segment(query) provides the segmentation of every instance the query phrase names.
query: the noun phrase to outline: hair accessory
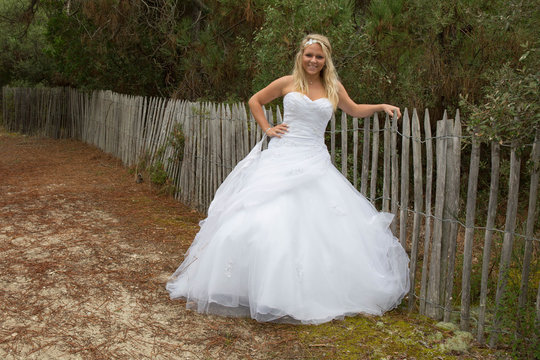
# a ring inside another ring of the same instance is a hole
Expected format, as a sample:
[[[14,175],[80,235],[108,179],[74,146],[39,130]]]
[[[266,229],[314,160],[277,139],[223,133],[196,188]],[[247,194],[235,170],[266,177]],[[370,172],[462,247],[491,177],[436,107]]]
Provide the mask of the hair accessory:
[[[323,43],[317,40],[310,38],[309,41],[308,39],[304,45],[304,48],[309,46],[315,43],[317,43],[321,45],[321,48],[324,44]]]

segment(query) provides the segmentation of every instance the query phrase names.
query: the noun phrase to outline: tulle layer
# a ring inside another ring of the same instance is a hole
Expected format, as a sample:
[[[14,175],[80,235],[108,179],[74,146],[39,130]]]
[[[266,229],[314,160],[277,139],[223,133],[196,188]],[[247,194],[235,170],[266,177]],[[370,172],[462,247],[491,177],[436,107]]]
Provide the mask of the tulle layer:
[[[409,289],[408,258],[404,250],[388,228],[394,215],[379,212],[332,166],[325,145],[297,140],[293,142],[272,140],[268,150],[260,152],[260,143],[233,171],[219,189],[199,232],[182,263],[166,285],[171,298],[186,298],[188,308],[202,312],[233,316],[249,316],[259,321],[276,321],[315,324],[358,313],[380,314],[397,306]]]

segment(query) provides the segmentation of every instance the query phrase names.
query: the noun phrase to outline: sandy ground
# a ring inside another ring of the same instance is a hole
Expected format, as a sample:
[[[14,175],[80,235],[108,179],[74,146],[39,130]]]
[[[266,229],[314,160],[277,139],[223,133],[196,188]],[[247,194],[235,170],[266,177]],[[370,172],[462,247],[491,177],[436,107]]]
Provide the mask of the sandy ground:
[[[165,289],[167,279],[180,263],[196,232],[202,215],[158,191],[146,181],[137,185],[134,175],[117,160],[95,148],[77,141],[45,139],[7,133],[0,128],[0,359],[306,359],[408,359],[508,359],[507,354],[476,345],[461,353],[442,351],[440,347],[453,339],[454,333],[436,328],[434,320],[395,309],[381,317],[354,317],[317,326],[260,324],[250,319],[235,319],[203,315],[185,310],[185,302],[170,300]]]
[[[43,139],[0,133],[0,359],[292,359],[317,358],[315,351],[297,341],[297,328],[289,325],[260,324],[248,319],[231,319],[197,314],[186,310],[183,301],[170,301],[164,286],[168,277],[180,263],[184,253],[196,233],[201,215],[166,196],[162,196],[146,182],[137,185],[133,175],[116,160],[93,147],[75,141]]]

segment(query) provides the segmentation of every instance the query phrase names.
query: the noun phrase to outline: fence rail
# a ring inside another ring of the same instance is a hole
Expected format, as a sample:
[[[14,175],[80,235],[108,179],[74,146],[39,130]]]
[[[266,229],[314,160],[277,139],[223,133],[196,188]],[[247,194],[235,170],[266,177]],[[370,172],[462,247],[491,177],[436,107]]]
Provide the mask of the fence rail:
[[[501,334],[510,333],[521,336],[524,319],[523,312],[536,317],[536,327],[540,322],[539,253],[538,218],[538,187],[540,168],[540,130],[526,151],[518,152],[515,144],[502,147],[498,143],[484,144],[469,134],[463,135],[459,111],[452,120],[445,113],[442,120],[432,121],[426,109],[422,123],[415,108],[411,115],[406,109],[402,120],[375,115],[371,118],[351,119],[344,114],[332,118],[326,136],[332,160],[353,185],[378,207],[396,215],[391,227],[410,254],[411,289],[407,306],[435,319],[459,321],[461,329],[476,331],[478,341],[485,342],[487,333],[490,346],[495,346]],[[196,103],[180,100],[122,95],[107,91],[84,92],[67,88],[35,89],[3,87],[3,122],[8,130],[59,138],[75,138],[94,145],[121,159],[126,166],[135,166],[145,159],[146,164],[162,167],[172,181],[177,199],[205,212],[218,186],[237,163],[242,159],[263,135],[243,103],[230,104]],[[519,300],[516,304],[513,329],[504,320],[508,313],[507,295],[519,281]],[[269,122],[281,122],[281,109],[265,109]],[[527,183],[529,195],[524,203],[519,187]],[[497,198],[502,191],[508,203],[501,204]],[[181,128],[183,142],[173,142]],[[456,260],[461,263],[461,274],[456,274]],[[519,257],[520,269],[512,259],[513,254]],[[523,227],[515,225],[519,219],[526,219]],[[436,135],[432,137],[432,125],[436,125]],[[502,176],[502,165],[509,175]],[[478,307],[470,308],[473,298]],[[522,168],[524,162],[530,162],[527,169]],[[489,174],[490,180],[478,182]]]

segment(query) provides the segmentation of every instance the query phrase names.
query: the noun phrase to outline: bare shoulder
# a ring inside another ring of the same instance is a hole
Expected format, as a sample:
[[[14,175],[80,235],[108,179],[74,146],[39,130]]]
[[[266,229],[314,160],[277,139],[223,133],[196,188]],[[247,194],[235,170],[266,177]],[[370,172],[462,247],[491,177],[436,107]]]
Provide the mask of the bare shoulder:
[[[279,78],[273,81],[267,86],[252,96],[250,100],[252,99],[262,105],[266,104],[277,98],[286,94],[292,86],[292,76],[288,75]]]
[[[294,91],[294,85],[293,76],[291,75],[287,75],[275,80],[279,83],[279,87],[281,91],[281,95],[283,96],[292,91]]]
[[[294,82],[293,81],[293,76],[289,74],[290,75],[281,76],[283,77],[278,78],[278,80],[290,83]]]

